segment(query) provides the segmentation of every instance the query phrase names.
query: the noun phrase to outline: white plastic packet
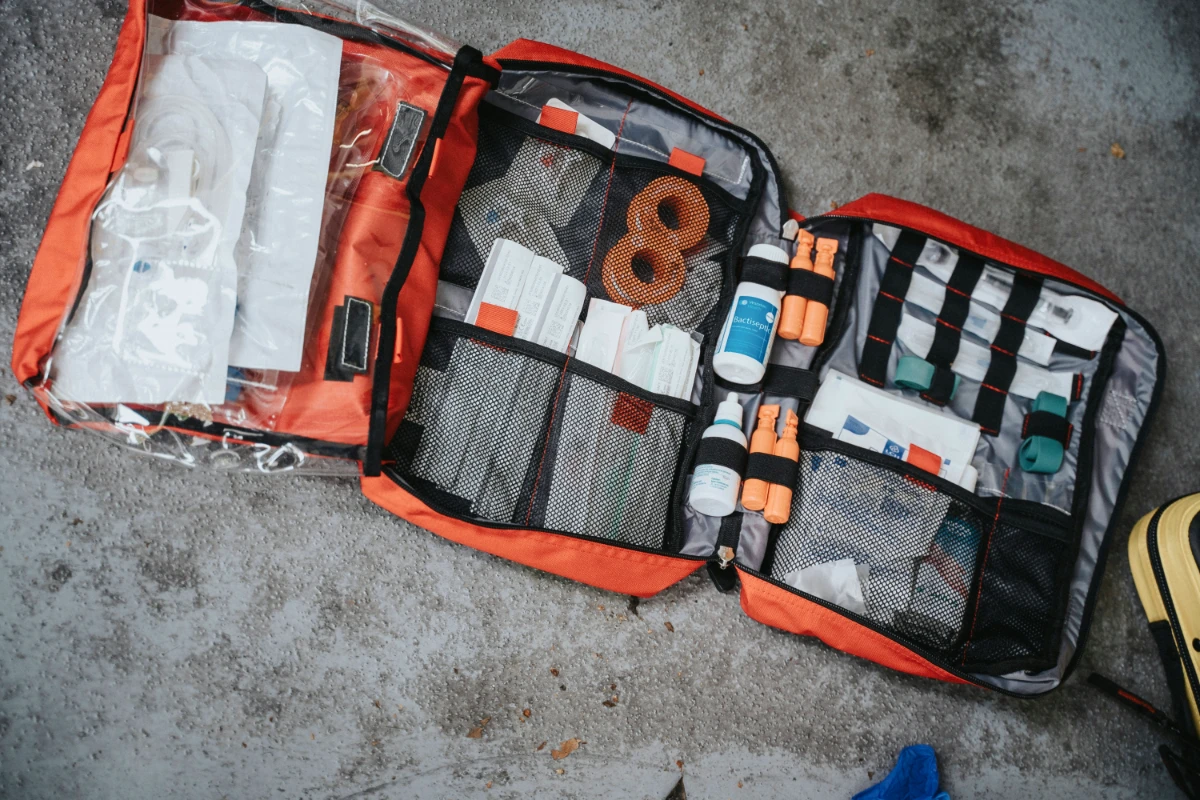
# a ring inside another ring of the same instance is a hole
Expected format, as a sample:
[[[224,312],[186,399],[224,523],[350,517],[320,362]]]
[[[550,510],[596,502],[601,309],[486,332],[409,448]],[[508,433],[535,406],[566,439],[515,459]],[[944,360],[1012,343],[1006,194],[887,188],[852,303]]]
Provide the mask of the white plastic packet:
[[[260,22],[209,22],[171,21],[150,14],[147,33],[147,53],[200,56],[211,59],[244,59],[256,63],[267,75],[267,98],[258,139],[245,220],[237,251],[238,273],[238,307],[230,350],[230,365],[250,369],[297,371],[301,366],[308,301],[316,259],[331,152],[341,63],[342,40],[305,26]]]
[[[63,400],[93,403],[119,402],[149,404],[176,402],[216,405],[225,399],[229,346],[237,300],[235,249],[242,223],[266,87],[266,76],[254,63],[242,60],[148,55],[146,61],[128,159],[99,204],[93,218],[90,276],[79,307],[65,330],[51,366],[55,394]]]
[[[798,590],[825,600],[855,613],[866,616],[867,610],[862,585],[871,571],[868,565],[856,565],[853,560],[847,558],[793,570],[784,577],[784,581]]]

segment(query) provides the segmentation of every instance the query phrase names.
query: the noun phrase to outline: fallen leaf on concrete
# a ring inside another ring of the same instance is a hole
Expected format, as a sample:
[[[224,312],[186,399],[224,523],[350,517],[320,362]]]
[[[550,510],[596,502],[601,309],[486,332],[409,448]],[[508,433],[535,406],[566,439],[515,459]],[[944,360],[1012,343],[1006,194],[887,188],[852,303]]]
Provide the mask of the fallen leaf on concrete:
[[[1113,156],[1119,159],[1124,159],[1126,154],[1123,148],[1119,144],[1114,142],[1110,147],[1110,151]]]
[[[608,708],[612,708],[616,707],[618,703],[612,700],[605,700],[601,704]]]
[[[556,668],[550,668],[550,674],[555,677],[559,677],[559,670]]]
[[[482,737],[483,731],[486,726],[490,721],[491,716],[483,718],[479,723],[478,726],[471,729],[467,734],[467,738],[477,739]]]
[[[535,751],[540,751],[544,749],[548,742],[546,741],[542,741],[535,749]]]
[[[1077,147],[1077,152],[1082,153],[1086,153],[1088,148],[1084,147],[1079,147],[1078,149]]]
[[[561,768],[559,768],[555,770],[556,775],[560,775],[564,774],[565,770]]]
[[[739,788],[743,788],[743,783],[742,781],[738,781],[737,786]]]
[[[830,206],[831,210],[835,210],[839,208],[841,204],[836,201],[831,201]]]
[[[522,713],[525,718],[529,718],[531,715],[531,709],[527,708],[525,708],[522,712]]]
[[[564,759],[577,750],[580,745],[586,742],[574,737],[573,738],[563,741],[558,748],[552,749],[551,753],[553,760],[560,760]]]
[[[682,770],[684,765],[684,761],[682,760],[677,760],[676,763],[677,767]]]
[[[869,57],[873,56],[875,54],[875,50],[873,49],[867,49],[865,52],[866,56]]]
[[[16,399],[17,399],[16,395],[12,394],[6,394],[4,399],[8,405],[14,404]]]
[[[488,789],[492,788],[493,783],[490,781],[485,784],[485,788]]]
[[[700,69],[699,70],[699,75],[702,76],[705,74],[705,70],[702,68]]]
[[[665,627],[668,631],[673,633],[675,630],[673,625],[669,620],[663,623]]]
[[[381,701],[377,699],[373,703],[376,708],[381,708],[382,706]]]

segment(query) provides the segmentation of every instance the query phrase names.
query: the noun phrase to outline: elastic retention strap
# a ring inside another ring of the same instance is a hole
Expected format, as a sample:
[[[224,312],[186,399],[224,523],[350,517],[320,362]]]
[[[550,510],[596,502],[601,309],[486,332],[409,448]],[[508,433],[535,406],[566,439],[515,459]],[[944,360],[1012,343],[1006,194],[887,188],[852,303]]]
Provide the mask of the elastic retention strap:
[[[726,381],[718,376],[714,379],[718,388],[743,394],[752,394],[763,393],[775,396],[795,397],[804,402],[810,402],[815,396],[819,383],[816,373],[810,370],[778,364],[768,364],[764,380],[754,384],[738,384]]]
[[[782,263],[754,256],[748,256],[743,259],[741,281],[756,283],[781,292],[787,288],[789,267],[786,263]]]
[[[791,488],[795,486],[798,473],[798,461],[794,461],[786,457],[763,453],[753,453],[748,456],[745,479],[759,479],[768,483],[777,484]]]
[[[1037,304],[1043,281],[1041,277],[1018,274],[1014,279],[1012,289],[1001,315],[1000,327],[991,345],[990,362],[979,392],[972,419],[981,426],[983,433],[994,436],[1000,433],[1006,399],[1017,368],[1016,354],[1023,342],[1027,320]]]
[[[789,269],[786,293],[790,295],[799,296],[826,306],[831,304],[834,292],[834,286],[835,282],[833,278],[805,269]]]
[[[1066,418],[1048,411],[1035,411],[1026,415],[1021,439],[1038,436],[1050,438],[1062,444],[1064,448],[1069,448],[1073,427]]]
[[[885,384],[889,359],[895,337],[902,318],[903,302],[909,288],[914,264],[924,248],[926,238],[911,231],[902,230],[890,254],[874,304],[867,332],[867,337],[860,360],[860,377],[867,382],[881,387]]]
[[[927,361],[935,367],[935,373],[929,389],[921,396],[938,405],[944,405],[951,400],[954,392],[955,381],[950,368],[958,353],[963,326],[970,312],[970,297],[983,271],[984,265],[982,260],[972,255],[961,254],[947,283],[943,303],[936,322],[933,341],[926,357]]]
[[[747,452],[745,447],[731,440],[718,437],[702,438],[698,448],[695,462],[697,466],[705,464],[713,464],[726,467],[743,476],[747,467]]]

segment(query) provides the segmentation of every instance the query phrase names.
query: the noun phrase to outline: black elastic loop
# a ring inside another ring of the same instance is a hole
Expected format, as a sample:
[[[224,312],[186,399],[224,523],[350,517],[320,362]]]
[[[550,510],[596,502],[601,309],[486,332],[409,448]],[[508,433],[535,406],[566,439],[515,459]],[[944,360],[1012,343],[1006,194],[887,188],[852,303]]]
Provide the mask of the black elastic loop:
[[[1072,426],[1065,417],[1046,411],[1033,411],[1026,416],[1021,438],[1041,436],[1053,439],[1061,443],[1066,449],[1069,445],[1072,432]]]
[[[746,256],[742,262],[742,268],[741,281],[755,283],[783,292],[787,286],[789,269],[788,264],[774,261],[754,256]]]
[[[963,327],[970,312],[970,297],[983,270],[983,262],[975,256],[961,255],[947,283],[943,303],[938,315],[933,341],[925,359],[937,367],[949,367],[957,356]]]
[[[956,378],[955,374],[948,367],[938,366],[935,370],[928,389],[921,393],[921,397],[938,405],[943,406],[950,402],[954,393]]]
[[[782,485],[790,488],[795,486],[798,470],[798,462],[785,457],[762,453],[753,453],[748,456],[745,479],[759,479],[769,483]]]
[[[980,425],[983,432],[988,435],[998,435],[1002,424],[1005,404],[1017,366],[1016,354],[1023,340],[1026,321],[1036,306],[1040,296],[1043,280],[1040,276],[1022,274],[1015,275],[1010,294],[1001,315],[1001,326],[990,348],[990,361],[979,391],[972,419]]]
[[[731,440],[718,437],[710,437],[702,439],[698,448],[695,462],[697,466],[704,464],[713,464],[727,467],[742,476],[747,468],[747,452],[745,447]]]
[[[790,269],[786,290],[787,295],[799,296],[826,306],[830,305],[833,299],[835,282],[833,278],[813,271],[802,269]]]
[[[811,402],[819,387],[819,379],[815,371],[782,365],[769,365],[762,386],[762,393],[774,396],[794,397],[805,403]]]
[[[926,238],[911,231],[904,230],[900,233],[886,265],[875,300],[859,365],[859,377],[877,386],[884,386],[891,351],[902,316],[903,303],[911,282],[913,267],[925,246]]]

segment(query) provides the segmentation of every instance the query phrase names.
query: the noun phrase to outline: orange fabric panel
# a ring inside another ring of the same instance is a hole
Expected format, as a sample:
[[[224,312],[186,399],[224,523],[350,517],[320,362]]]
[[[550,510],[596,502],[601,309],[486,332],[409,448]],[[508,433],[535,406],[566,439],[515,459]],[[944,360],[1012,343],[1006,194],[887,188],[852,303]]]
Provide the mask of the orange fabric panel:
[[[970,682],[939,667],[900,644],[831,610],[738,569],[741,582],[741,605],[746,614],[759,622],[796,634],[816,637],[831,647],[905,673],[947,682],[969,684]]]
[[[574,135],[577,130],[579,114],[574,111],[546,105],[542,109],[538,120],[538,124],[563,133]]]
[[[415,524],[452,541],[532,567],[606,590],[644,597],[649,597],[682,580],[703,566],[703,561],[639,552],[615,546],[542,531],[487,527],[451,519],[437,513],[385,476],[361,479],[363,493],[378,505]]]
[[[723,117],[679,94],[630,72],[598,60],[563,48],[529,39],[519,38],[494,52],[491,57],[501,62],[507,60],[541,62],[597,69],[636,80],[655,89],[697,111],[718,120],[725,121]]]
[[[1091,279],[1062,264],[1036,252],[986,231],[967,224],[926,206],[877,193],[872,193],[821,216],[861,218],[897,226],[913,228],[945,242],[998,262],[1062,280],[1090,290],[1117,303],[1124,303],[1117,295]]]
[[[27,284],[14,338],[12,369],[17,380],[22,383],[38,375],[41,363],[50,351],[61,324],[73,301],[81,281],[91,213],[105,189],[136,87],[145,33],[145,0],[130,0],[111,64],[97,98],[87,118],[48,220]]]
[[[668,163],[672,166],[694,175],[698,176],[702,175],[707,161],[701,157],[688,152],[679,148],[673,148],[669,157]]]

